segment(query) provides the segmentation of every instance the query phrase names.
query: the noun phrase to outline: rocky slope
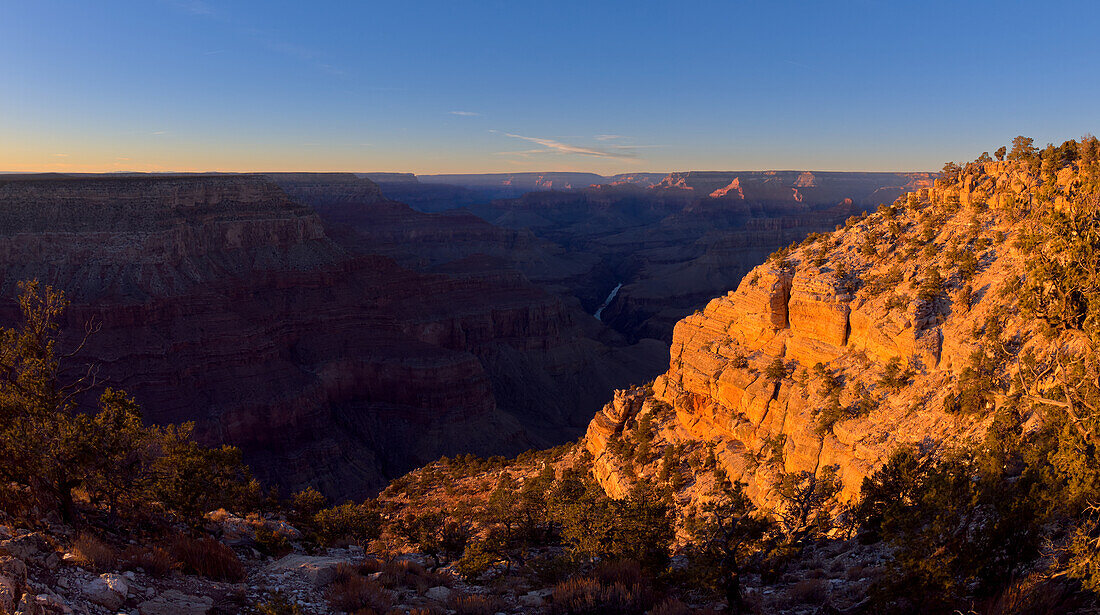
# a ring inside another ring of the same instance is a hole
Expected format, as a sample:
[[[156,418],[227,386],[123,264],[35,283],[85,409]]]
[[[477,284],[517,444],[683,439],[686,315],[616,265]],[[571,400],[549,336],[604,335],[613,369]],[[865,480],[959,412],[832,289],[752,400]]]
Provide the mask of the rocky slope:
[[[683,443],[690,456],[713,450],[731,479],[747,482],[747,491],[762,507],[769,507],[776,478],[782,472],[816,472],[835,465],[844,484],[841,500],[852,500],[863,481],[898,445],[962,440],[983,433],[988,420],[944,411],[945,403],[958,395],[961,375],[976,351],[994,353],[994,343],[982,337],[994,316],[1006,339],[1025,339],[1025,346],[1048,343],[1033,335],[1036,322],[1019,316],[1011,280],[1021,271],[1022,258],[1012,241],[1022,231],[1012,212],[1032,200],[1044,182],[1021,162],[972,163],[957,184],[944,182],[909,193],[866,217],[854,217],[837,233],[813,236],[753,269],[734,290],[709,302],[704,309],[681,320],[675,327],[669,369],[648,388],[621,391],[590,424],[584,443],[595,458],[594,471],[608,493],[622,495],[637,475],[655,471],[655,466],[622,459],[612,442],[636,438],[640,418],[649,414],[657,424],[656,446]],[[1081,178],[1066,171],[1049,188],[1067,195]],[[689,498],[702,490],[688,486],[681,495]]]

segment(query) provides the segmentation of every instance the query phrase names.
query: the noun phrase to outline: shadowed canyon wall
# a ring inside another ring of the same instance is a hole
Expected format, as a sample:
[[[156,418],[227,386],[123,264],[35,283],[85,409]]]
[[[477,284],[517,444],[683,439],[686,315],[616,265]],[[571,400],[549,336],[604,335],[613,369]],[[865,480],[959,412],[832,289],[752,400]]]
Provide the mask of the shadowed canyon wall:
[[[406,269],[387,256],[351,251],[331,239],[313,208],[292,201],[281,188],[262,176],[150,176],[146,177],[6,178],[0,182],[0,282],[4,323],[15,323],[16,282],[34,278],[65,290],[72,302],[66,327],[74,341],[88,320],[101,327],[79,359],[97,364],[101,381],[134,394],[152,423],[195,421],[202,440],[237,444],[260,477],[292,488],[312,483],[333,496],[362,496],[407,470],[448,453],[502,454],[559,441],[579,432],[600,396],[631,381],[631,369],[615,365],[614,350],[587,335],[558,298],[519,276],[474,263],[455,272]],[[379,197],[371,182],[354,180],[347,187],[344,203],[362,203]],[[316,177],[297,186],[299,197],[334,193],[329,176],[322,191]],[[534,393],[567,399],[554,405],[534,403],[513,371],[520,371]]]

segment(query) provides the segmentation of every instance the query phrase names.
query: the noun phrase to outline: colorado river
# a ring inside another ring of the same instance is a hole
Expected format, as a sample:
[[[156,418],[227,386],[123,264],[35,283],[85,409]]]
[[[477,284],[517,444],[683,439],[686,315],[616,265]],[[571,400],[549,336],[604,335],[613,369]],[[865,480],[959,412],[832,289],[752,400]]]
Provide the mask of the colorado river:
[[[597,320],[602,320],[601,315],[605,308],[611,303],[622,286],[622,284],[620,281],[614,288],[600,307],[595,313],[594,316]]]

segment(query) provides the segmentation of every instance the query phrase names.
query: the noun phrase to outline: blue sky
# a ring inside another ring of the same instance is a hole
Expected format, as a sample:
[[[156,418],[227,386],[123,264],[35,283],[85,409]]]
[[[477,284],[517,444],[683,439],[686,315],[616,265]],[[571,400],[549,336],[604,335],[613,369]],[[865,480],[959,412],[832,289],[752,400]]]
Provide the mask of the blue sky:
[[[322,2],[167,0],[81,2],[7,0],[0,32],[0,170],[114,171],[119,170],[305,170],[459,172],[585,170],[603,173],[708,169],[936,170],[947,160],[967,160],[1025,133],[1042,145],[1100,131],[1100,46],[1095,44],[1100,8],[1095,2],[912,2],[859,0],[823,2],[576,2],[482,1]]]

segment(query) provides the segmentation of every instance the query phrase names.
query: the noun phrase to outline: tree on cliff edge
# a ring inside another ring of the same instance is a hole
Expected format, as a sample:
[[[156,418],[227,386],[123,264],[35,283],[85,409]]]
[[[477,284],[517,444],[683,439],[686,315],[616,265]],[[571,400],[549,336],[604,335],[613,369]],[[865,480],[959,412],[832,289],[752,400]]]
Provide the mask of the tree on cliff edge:
[[[26,503],[34,501],[42,512],[57,511],[67,523],[76,518],[75,492],[79,488],[93,505],[103,506],[111,515],[155,507],[193,522],[212,509],[238,502],[257,487],[240,461],[240,452],[230,446],[207,450],[190,439],[192,426],[144,427],[137,403],[121,391],[106,389],[94,407],[82,408],[79,400],[96,385],[94,368],[88,368],[81,377],[66,381],[62,363],[77,353],[61,354],[59,321],[68,304],[62,292],[34,281],[19,283],[22,323],[14,329],[0,329],[0,460],[0,507],[15,510],[31,508]],[[97,329],[87,327],[85,341]]]

